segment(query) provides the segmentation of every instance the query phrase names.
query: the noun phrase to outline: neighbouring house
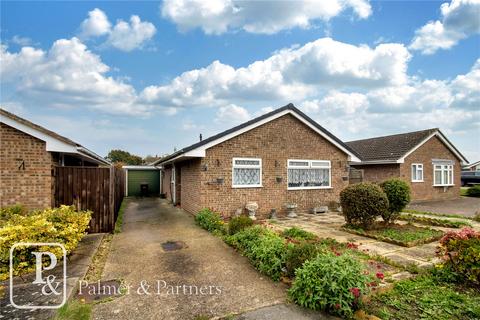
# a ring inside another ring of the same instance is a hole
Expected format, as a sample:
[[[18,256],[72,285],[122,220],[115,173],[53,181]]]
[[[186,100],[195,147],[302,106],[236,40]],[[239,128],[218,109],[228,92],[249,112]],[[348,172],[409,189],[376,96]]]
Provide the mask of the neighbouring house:
[[[464,165],[462,168],[463,171],[480,171],[480,161],[478,161],[468,165]]]
[[[290,202],[298,205],[298,211],[307,211],[319,205],[325,206],[332,202],[338,202],[340,191],[348,185],[349,161],[360,161],[354,151],[337,138],[291,104],[283,107],[182,149],[153,163],[162,166],[161,192],[175,204],[179,205],[188,212],[195,213],[206,206],[229,217],[239,210],[243,210],[247,202],[254,201],[259,205],[257,216],[266,218],[273,208],[280,214],[285,214],[285,205]]]
[[[390,178],[400,178],[409,183],[412,191],[412,200],[426,200],[456,198],[460,196],[460,183],[462,163],[468,163],[468,161],[438,128],[426,130],[353,141],[345,143],[358,154],[361,159],[361,163],[351,163],[352,167],[363,171],[363,181],[380,182]]]
[[[56,166],[110,166],[109,162],[92,151],[71,140],[0,108],[0,207],[21,204],[31,209],[37,209],[46,208],[54,205],[54,178]]]
[[[159,167],[152,166],[146,165],[125,165],[122,167],[125,171],[125,196],[158,196],[160,193],[160,178],[161,176]]]

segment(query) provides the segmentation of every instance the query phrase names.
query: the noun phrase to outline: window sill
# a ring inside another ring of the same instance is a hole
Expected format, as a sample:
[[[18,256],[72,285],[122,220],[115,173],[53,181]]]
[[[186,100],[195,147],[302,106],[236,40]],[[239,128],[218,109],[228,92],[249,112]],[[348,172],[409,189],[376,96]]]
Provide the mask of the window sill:
[[[451,187],[456,185],[454,184],[448,184],[444,185],[433,185],[433,187]]]
[[[423,180],[413,180],[410,182],[415,183],[422,183],[425,181]]]
[[[330,186],[328,187],[287,187],[287,190],[308,190],[325,189],[334,189]]]
[[[253,188],[261,188],[264,186],[262,185],[232,185],[232,188],[235,189]]]

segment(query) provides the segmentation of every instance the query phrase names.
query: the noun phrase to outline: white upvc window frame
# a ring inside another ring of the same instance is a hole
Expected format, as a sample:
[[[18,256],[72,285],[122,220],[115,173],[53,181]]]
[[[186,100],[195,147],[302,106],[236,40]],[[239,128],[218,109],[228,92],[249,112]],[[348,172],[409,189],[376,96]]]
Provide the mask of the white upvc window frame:
[[[424,182],[424,168],[423,163],[412,163],[411,166],[411,182]],[[421,173],[421,179],[418,179],[418,175],[420,171]],[[414,171],[415,173],[415,178],[414,175]]]
[[[232,188],[258,188],[263,187],[262,182],[262,159],[260,158],[251,158],[235,157],[233,158],[232,159]],[[259,174],[260,179],[259,184],[251,185],[239,185],[234,184],[234,174],[235,168],[245,168],[256,169],[260,169],[260,173]],[[260,161],[258,165],[243,165],[235,164],[236,160],[256,161]]]
[[[439,164],[433,163],[433,186],[436,187],[441,187],[454,186],[454,166],[451,164]],[[436,177],[435,173],[438,171],[442,172],[441,173],[441,183],[436,183]],[[445,183],[445,172],[450,173],[452,174],[447,176],[447,180]],[[447,181],[449,176],[451,181]]]
[[[318,159],[314,160],[296,159],[287,159],[287,190],[301,190],[324,189],[332,189],[332,169],[330,160],[322,160]],[[288,174],[289,169],[329,169],[329,186],[311,186],[293,187],[289,187]],[[291,166],[289,162],[307,162],[309,165],[301,166]],[[328,165],[316,166],[312,164],[315,162],[323,162],[328,163]]]

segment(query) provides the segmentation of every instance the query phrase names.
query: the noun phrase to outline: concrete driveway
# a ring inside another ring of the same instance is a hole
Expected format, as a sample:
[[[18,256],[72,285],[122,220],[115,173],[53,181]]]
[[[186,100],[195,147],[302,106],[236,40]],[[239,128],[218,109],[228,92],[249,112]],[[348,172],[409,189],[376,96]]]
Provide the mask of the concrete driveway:
[[[480,211],[480,198],[470,197],[461,197],[457,199],[428,201],[412,203],[408,205],[408,209],[413,209],[413,210],[429,212],[448,214],[456,214],[465,216],[469,217],[473,217],[476,212]]]
[[[174,208],[164,200],[154,198],[130,199],[125,212],[123,232],[114,236],[110,253],[103,274],[102,280],[122,279],[127,285],[131,285],[130,292],[109,302],[95,304],[93,311],[93,319],[193,319],[201,315],[210,317],[215,316],[225,316],[232,313],[239,313],[271,305],[284,303],[286,298],[286,287],[281,283],[275,283],[258,273],[247,260],[217,238],[195,225],[193,217],[180,209]],[[161,245],[168,241],[183,241],[189,247],[176,251],[164,251]],[[143,280],[145,285],[140,289]]]

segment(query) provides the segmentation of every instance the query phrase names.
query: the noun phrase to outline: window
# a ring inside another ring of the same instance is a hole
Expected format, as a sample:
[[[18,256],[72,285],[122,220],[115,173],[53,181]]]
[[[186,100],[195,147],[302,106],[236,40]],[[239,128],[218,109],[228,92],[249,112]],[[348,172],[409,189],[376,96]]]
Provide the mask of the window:
[[[412,164],[412,170],[411,181],[414,182],[423,182],[423,164]]]
[[[435,164],[434,162],[434,186],[452,186],[453,184],[453,165],[447,164]]]
[[[233,158],[232,183],[232,187],[237,188],[262,187],[262,182],[261,178],[262,174],[262,163],[261,159],[251,158]]]
[[[331,188],[331,165],[330,161],[320,160],[288,160],[288,190],[309,189]]]

